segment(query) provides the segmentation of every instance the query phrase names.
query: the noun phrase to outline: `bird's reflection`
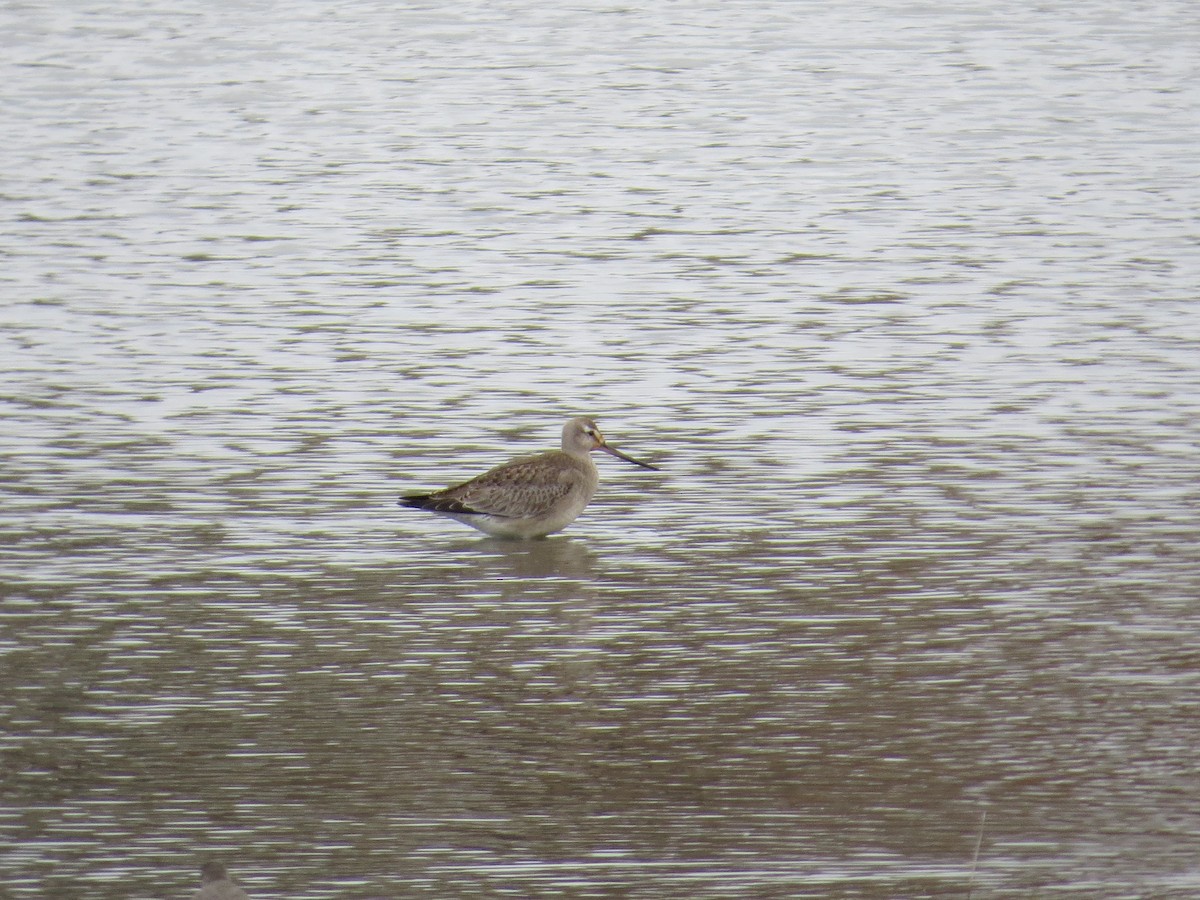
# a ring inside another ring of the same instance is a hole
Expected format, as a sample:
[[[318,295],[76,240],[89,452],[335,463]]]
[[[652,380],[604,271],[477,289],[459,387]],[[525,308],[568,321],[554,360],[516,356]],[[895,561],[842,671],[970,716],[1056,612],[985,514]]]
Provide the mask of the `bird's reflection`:
[[[532,541],[516,541],[492,538],[464,541],[445,548],[455,556],[457,563],[484,577],[541,578],[552,577],[591,580],[594,555],[584,542],[567,538],[554,538]]]

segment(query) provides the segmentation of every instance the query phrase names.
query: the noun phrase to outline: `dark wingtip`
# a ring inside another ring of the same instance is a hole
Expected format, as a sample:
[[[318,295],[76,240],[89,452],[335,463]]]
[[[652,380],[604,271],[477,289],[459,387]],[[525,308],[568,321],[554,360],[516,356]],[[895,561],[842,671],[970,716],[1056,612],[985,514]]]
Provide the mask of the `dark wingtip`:
[[[431,494],[414,494],[401,497],[397,504],[404,507],[439,513],[450,513],[468,515],[484,515],[480,511],[472,508],[456,500]]]

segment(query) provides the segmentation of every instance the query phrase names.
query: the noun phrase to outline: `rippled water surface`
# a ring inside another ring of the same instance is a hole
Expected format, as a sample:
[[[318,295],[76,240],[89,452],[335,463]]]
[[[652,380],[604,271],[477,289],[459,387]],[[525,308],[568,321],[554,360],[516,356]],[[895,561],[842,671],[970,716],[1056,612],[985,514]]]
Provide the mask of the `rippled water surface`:
[[[0,148],[0,412],[0,873],[6,898],[190,897],[203,859],[222,859],[253,897],[976,897],[1192,898],[1200,894],[1200,513],[1200,226],[1196,135],[1200,28],[1192,3],[1039,3],[592,2],[95,4],[12,3],[0,10],[5,136]],[[663,467],[655,474],[602,457],[600,494],[564,535],[507,544],[394,504],[398,493],[445,485],[518,453],[554,446],[565,416],[595,414],[613,443]]]

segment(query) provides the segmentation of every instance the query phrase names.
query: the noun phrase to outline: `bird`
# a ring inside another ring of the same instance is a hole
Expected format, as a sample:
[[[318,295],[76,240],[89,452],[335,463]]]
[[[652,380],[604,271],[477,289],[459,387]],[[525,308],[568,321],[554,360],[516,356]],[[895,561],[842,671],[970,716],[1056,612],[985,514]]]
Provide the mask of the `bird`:
[[[204,864],[201,869],[202,888],[194,895],[193,900],[249,900],[248,895],[232,881],[224,865],[215,861],[209,861]]]
[[[429,493],[404,495],[399,501],[400,506],[433,512],[480,530],[491,536],[515,539],[536,539],[563,530],[578,517],[593,497],[598,485],[599,473],[589,453],[598,450],[643,468],[658,471],[658,467],[631,457],[608,444],[592,418],[576,417],[568,420],[562,428],[562,449],[514,459],[460,484]]]

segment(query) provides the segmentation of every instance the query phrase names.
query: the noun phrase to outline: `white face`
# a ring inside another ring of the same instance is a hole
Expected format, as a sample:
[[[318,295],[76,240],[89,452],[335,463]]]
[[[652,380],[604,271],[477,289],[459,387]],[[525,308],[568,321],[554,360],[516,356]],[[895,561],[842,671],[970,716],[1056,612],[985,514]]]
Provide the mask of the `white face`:
[[[592,439],[596,445],[603,444],[604,440],[596,424],[591,420],[584,420],[581,422],[583,429],[583,433]]]

